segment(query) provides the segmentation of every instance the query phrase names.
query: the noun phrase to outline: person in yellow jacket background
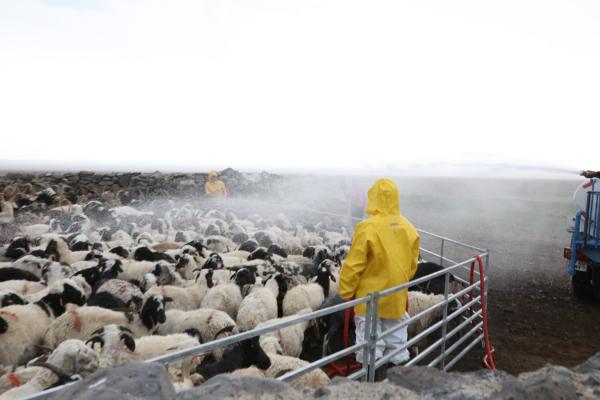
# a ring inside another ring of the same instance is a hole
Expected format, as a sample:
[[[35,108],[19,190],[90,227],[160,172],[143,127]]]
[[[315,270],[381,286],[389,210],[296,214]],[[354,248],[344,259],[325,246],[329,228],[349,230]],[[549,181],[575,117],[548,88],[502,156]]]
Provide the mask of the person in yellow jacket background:
[[[217,175],[218,175],[216,171],[211,171],[208,175],[208,180],[205,184],[204,188],[207,196],[213,198],[227,198],[227,191],[225,185],[222,181],[217,179]]]
[[[408,282],[416,272],[419,254],[420,238],[415,228],[410,221],[400,214],[400,205],[398,188],[392,179],[379,179],[368,191],[367,209],[366,213],[373,216],[357,224],[350,249],[341,269],[339,293],[344,300],[363,297],[376,291],[382,291]],[[379,299],[377,329],[378,334],[397,325],[409,316],[406,312],[407,289]],[[405,344],[407,340],[407,328],[405,327],[376,343],[376,355],[377,359]],[[364,343],[366,303],[355,307],[356,343]],[[399,364],[409,359],[409,352],[405,349],[390,360],[392,364]],[[357,361],[362,362],[363,350],[356,353]]]

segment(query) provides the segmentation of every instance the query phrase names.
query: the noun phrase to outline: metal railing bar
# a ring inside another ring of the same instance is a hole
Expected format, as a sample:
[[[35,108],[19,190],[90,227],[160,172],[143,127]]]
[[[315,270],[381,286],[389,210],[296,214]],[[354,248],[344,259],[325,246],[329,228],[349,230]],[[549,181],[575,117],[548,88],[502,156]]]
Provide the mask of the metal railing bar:
[[[405,364],[406,366],[410,366],[420,361],[424,358],[430,354],[435,350],[442,345],[443,341],[443,338],[441,338],[427,347],[427,348]]]
[[[466,293],[479,285],[479,281],[461,291],[448,297],[449,298],[426,309],[395,326],[381,333],[377,340],[380,340],[397,331],[413,323],[436,310],[438,308],[442,307],[447,303],[448,304],[465,293]],[[481,297],[477,295],[474,299],[463,305],[448,316],[448,321],[450,321],[457,317],[466,309],[479,302]]]
[[[447,358],[449,354],[450,354],[463,342],[455,341],[452,345],[446,349],[446,351],[438,356],[426,366],[430,367],[435,367],[443,358]],[[450,339],[459,332],[467,325],[472,323],[472,321],[481,316],[481,311],[474,314],[466,320],[452,330],[448,335],[446,339],[448,340]],[[481,320],[478,324],[482,324]]]
[[[352,374],[347,376],[347,379],[352,380],[367,376],[367,369],[365,368],[361,368],[361,369]]]
[[[437,309],[437,308],[441,308],[444,304],[443,302],[440,302],[431,307],[423,311],[408,319],[401,322],[397,325],[393,327],[388,329],[380,334],[376,340],[380,340],[399,330],[412,324],[416,322],[423,317],[431,313]]]
[[[356,344],[332,354],[322,358],[316,361],[295,370],[287,373],[277,378],[278,380],[285,381],[292,379],[310,371],[320,367],[328,364],[336,360],[352,353],[358,350],[367,345],[367,343],[363,343],[361,344]]]
[[[452,264],[451,266],[458,264],[458,262],[451,259],[443,256],[432,251],[428,250],[424,248],[420,248],[420,252],[421,251],[434,257],[438,257]],[[465,265],[463,268],[467,271],[470,271],[469,267]],[[479,274],[478,270],[475,270],[475,274]],[[488,253],[482,253],[481,256],[483,256]],[[446,268],[450,268],[448,267],[443,267]]]
[[[443,325],[444,321],[441,320],[436,323],[409,340],[406,344],[383,357],[379,360],[387,361],[400,352],[410,347],[414,344],[418,342]],[[452,314],[452,319],[449,315],[448,321],[459,316],[463,310],[471,306],[467,304]],[[437,341],[423,351],[428,354],[440,345]],[[457,331],[456,327],[453,331],[447,334],[447,339],[451,338]],[[472,320],[482,313],[480,309],[474,316],[472,316],[470,320]],[[398,327],[394,327],[385,332],[395,331],[401,328]],[[383,361],[378,361],[377,367],[382,365]],[[478,299],[475,299],[469,303],[473,303]],[[377,339],[380,340],[383,334]],[[434,348],[430,350],[431,346]],[[464,322],[460,324],[465,324]]]
[[[471,258],[463,262],[449,267],[448,267],[436,272],[422,277],[405,283],[389,289],[379,292],[380,296],[384,297],[397,292],[408,288],[427,281],[439,276],[441,276],[454,269],[459,268],[476,260],[475,258]]]
[[[377,361],[376,366],[381,365],[385,362],[389,361],[392,357],[405,350],[409,348],[423,339],[427,336],[432,332],[437,329],[443,324],[443,320],[441,320],[424,330],[409,340],[404,344],[400,347],[394,350],[381,358]],[[400,328],[395,327],[391,329],[397,330]]]
[[[488,250],[474,246],[455,240],[448,238],[444,236],[434,234],[430,232],[426,231],[422,229],[417,229],[418,232],[421,233],[428,235],[428,236],[437,238],[460,246],[474,250],[479,252],[484,253],[488,252]]]
[[[431,362],[428,366],[435,366],[441,359],[446,357],[459,347],[466,340],[476,332],[476,331],[481,329],[483,325],[483,321],[479,321],[473,328],[469,330],[469,332],[456,341],[448,348],[444,354],[439,356]],[[453,336],[457,333],[467,324],[463,323],[453,330],[454,332]],[[469,320],[464,322],[469,323],[480,315],[474,315]]]
[[[56,393],[65,389],[70,386],[78,382],[70,382],[63,385],[45,390],[24,398],[23,400],[42,400],[47,399],[54,395]]]
[[[445,367],[444,371],[446,371],[451,368],[459,361],[463,358],[466,353],[467,353],[476,345],[482,340],[484,336],[483,333],[482,333],[462,351],[450,362]]]

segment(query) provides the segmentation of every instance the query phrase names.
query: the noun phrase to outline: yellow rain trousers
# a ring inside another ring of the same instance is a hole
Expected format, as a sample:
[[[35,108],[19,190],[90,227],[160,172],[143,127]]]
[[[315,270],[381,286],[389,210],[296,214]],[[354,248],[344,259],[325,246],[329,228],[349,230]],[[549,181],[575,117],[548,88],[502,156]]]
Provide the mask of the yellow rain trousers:
[[[372,217],[357,224],[351,248],[341,268],[339,294],[343,299],[360,298],[376,291],[381,291],[407,282],[414,276],[417,267],[420,239],[413,224],[400,214],[399,192],[395,183],[389,179],[379,179],[368,191],[367,213]],[[378,318],[402,320],[406,309],[407,289],[379,299]],[[355,313],[364,316],[366,312],[366,304],[355,306]]]

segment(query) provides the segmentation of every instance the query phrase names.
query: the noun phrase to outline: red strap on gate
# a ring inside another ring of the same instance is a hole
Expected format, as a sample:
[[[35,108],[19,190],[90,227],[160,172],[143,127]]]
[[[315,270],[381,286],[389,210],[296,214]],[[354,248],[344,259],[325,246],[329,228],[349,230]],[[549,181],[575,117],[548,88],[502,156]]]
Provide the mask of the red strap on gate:
[[[480,288],[481,302],[483,325],[483,330],[485,345],[485,349],[486,353],[483,359],[483,363],[486,368],[494,370],[496,369],[495,363],[493,357],[495,350],[490,343],[488,325],[488,321],[487,308],[485,294],[485,285],[484,264],[481,256],[477,256],[476,259],[478,264],[480,277]],[[470,285],[474,284],[474,274],[475,262],[472,262],[470,268]],[[473,289],[469,293],[469,300],[473,301]]]

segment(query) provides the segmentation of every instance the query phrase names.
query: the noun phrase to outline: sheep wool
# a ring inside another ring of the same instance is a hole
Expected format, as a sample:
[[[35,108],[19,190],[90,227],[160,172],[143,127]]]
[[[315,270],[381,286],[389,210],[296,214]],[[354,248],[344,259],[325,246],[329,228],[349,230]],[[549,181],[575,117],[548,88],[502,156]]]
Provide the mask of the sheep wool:
[[[289,316],[297,313],[306,308],[309,308],[313,311],[317,309],[323,302],[325,298],[323,289],[317,282],[305,285],[299,285],[290,289],[283,300],[283,312],[284,316]]]

